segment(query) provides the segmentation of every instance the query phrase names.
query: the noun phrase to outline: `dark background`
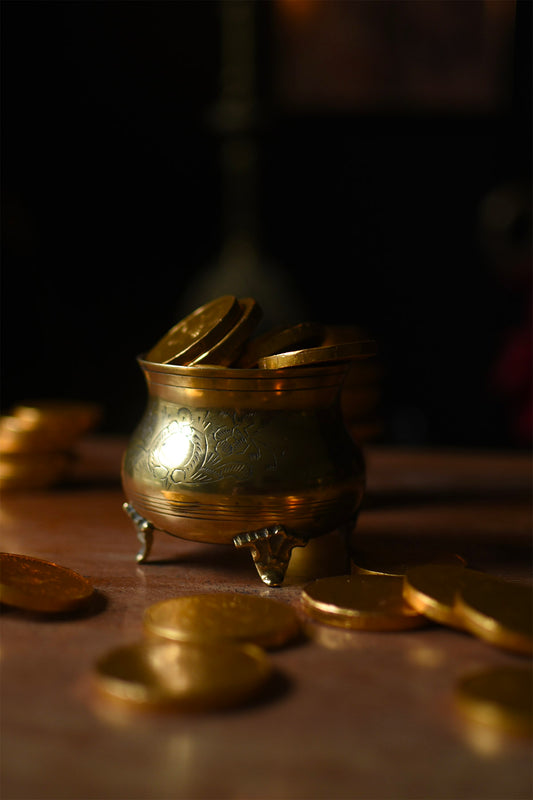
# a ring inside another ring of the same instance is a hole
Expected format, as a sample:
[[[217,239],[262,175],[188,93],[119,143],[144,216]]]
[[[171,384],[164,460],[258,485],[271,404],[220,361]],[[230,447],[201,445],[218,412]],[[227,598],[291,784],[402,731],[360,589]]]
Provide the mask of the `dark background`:
[[[2,410],[28,397],[49,396],[95,400],[104,405],[103,431],[129,433],[145,407],[145,388],[136,359],[188,310],[187,299],[198,286],[210,295],[204,276],[219,255],[224,239],[219,135],[209,122],[220,88],[220,4],[209,2],[2,2],[2,180],[3,238],[2,287]],[[528,236],[531,165],[531,4],[518,0],[507,63],[501,64],[504,98],[491,109],[470,108],[294,108],[280,101],[276,82],[279,48],[272,2],[256,2],[260,122],[254,134],[259,153],[259,242],[265,266],[283,308],[325,322],[363,325],[378,339],[384,371],[384,441],[414,444],[522,448],[530,446],[530,253]],[[480,211],[488,196],[501,189],[512,209],[496,232],[480,225]],[[501,372],[498,365],[515,333],[517,354]],[[267,322],[278,310],[265,307]]]

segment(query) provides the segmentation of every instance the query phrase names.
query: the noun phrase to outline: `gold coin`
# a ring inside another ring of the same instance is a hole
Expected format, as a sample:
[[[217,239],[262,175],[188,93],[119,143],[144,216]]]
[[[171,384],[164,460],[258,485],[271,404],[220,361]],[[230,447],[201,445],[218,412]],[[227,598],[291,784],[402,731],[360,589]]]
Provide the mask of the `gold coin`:
[[[460,679],[455,690],[455,698],[459,708],[470,719],[509,733],[530,735],[533,731],[533,671],[529,668],[506,666],[498,666],[471,674]]]
[[[40,453],[48,452],[57,448],[54,437],[45,429],[31,421],[11,415],[1,415],[0,420],[0,454]]]
[[[241,314],[238,320],[225,336],[204,352],[189,362],[190,365],[214,365],[226,367],[230,365],[237,359],[246,340],[250,336],[262,317],[262,311],[258,303],[252,298],[239,298],[238,303]]]
[[[198,642],[215,641],[249,642],[264,647],[278,647],[297,636],[300,629],[299,619],[294,609],[288,605],[268,598],[245,594],[228,592],[195,594],[172,598],[155,604],[147,609],[144,616],[145,627],[152,633],[167,639]]]
[[[304,589],[301,597],[305,610],[318,621],[341,627],[364,630],[379,631],[408,629],[427,625],[427,619],[406,603],[402,595],[402,578],[394,576],[355,574],[357,575],[329,577],[316,580]]]
[[[99,422],[102,416],[102,408],[99,404],[73,400],[41,399],[24,402],[26,403],[15,406],[12,412],[13,416],[29,425],[47,432],[53,439],[56,446],[68,446],[76,439],[94,428]]]
[[[46,613],[71,612],[84,606],[94,593],[93,587],[87,579],[70,569],[53,563],[29,556],[9,553],[0,553],[0,602],[28,611]]]
[[[311,322],[304,322],[289,327],[281,326],[269,331],[262,335],[252,340],[248,343],[239,359],[238,366],[242,368],[251,368],[256,366],[260,358],[277,354],[298,348],[315,346],[321,343],[325,330],[323,324]]]
[[[167,332],[146,355],[146,360],[155,363],[173,363],[187,365],[218,342],[233,327],[240,317],[242,312],[236,297],[229,295],[224,295],[202,306],[180,321]]]
[[[458,591],[455,610],[465,629],[483,640],[503,649],[530,656],[533,652],[533,587],[529,585],[513,583],[494,576],[477,573],[470,573],[460,587]]]
[[[430,619],[439,623],[460,629],[464,627],[461,617],[457,614],[455,606],[457,594],[462,584],[474,572],[459,564],[429,563],[408,568],[404,577],[403,592],[404,599],[416,610]]]
[[[409,568],[420,565],[434,562],[461,565],[465,564],[463,557],[458,554],[452,553],[437,546],[428,545],[397,543],[378,544],[366,546],[357,544],[357,535],[356,533],[352,547],[352,569],[356,572],[387,575],[404,576]]]
[[[97,685],[105,694],[135,706],[170,706],[177,709],[191,711],[223,708],[243,703],[253,697],[266,683],[271,674],[271,667],[263,650],[254,645],[238,645],[226,643],[191,643],[148,640],[136,644],[117,648],[102,657],[96,664],[95,673]]]
[[[258,367],[262,369],[280,369],[290,367],[308,366],[318,364],[324,364],[369,357],[376,354],[376,342],[369,340],[353,342],[347,342],[329,346],[323,346],[291,351],[261,358],[258,361]]]

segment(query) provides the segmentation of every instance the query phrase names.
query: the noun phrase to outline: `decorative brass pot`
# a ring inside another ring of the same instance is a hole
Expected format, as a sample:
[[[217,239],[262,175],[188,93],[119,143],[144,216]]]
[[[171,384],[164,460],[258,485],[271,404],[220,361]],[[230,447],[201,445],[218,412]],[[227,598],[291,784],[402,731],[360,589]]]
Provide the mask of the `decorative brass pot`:
[[[250,547],[260,577],[268,586],[282,583],[293,546],[304,546],[310,538],[347,526],[353,526],[364,491],[365,472],[362,454],[345,428],[340,405],[340,389],[349,364],[340,364],[272,370],[163,365],[148,362],[138,359],[145,376],[149,395],[147,408],[129,443],[123,460],[122,480],[127,502],[123,506],[133,521],[142,545],[136,559],[143,562],[148,557],[155,528],[183,539]]]

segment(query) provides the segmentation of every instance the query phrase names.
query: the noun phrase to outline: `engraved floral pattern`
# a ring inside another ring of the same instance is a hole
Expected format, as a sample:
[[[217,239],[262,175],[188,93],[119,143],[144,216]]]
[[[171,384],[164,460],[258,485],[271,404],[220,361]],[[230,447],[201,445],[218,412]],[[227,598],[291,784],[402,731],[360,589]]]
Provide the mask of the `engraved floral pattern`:
[[[164,403],[158,414],[150,414],[150,422],[143,421],[137,432],[143,436],[142,442],[137,439],[137,447],[130,449],[137,454],[128,468],[133,472],[147,470],[159,485],[167,489],[185,484],[188,488],[219,482],[225,483],[253,479],[254,475],[262,475],[267,471],[275,469],[278,463],[278,457],[269,443],[266,420],[258,412],[179,408]]]

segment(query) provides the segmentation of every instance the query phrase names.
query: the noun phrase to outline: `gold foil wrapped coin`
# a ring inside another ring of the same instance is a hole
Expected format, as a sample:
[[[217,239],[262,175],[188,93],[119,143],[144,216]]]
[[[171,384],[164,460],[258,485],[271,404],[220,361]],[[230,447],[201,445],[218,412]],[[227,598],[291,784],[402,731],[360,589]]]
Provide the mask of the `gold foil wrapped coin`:
[[[465,629],[478,637],[500,648],[524,655],[531,655],[533,651],[533,586],[516,583],[496,577],[479,573],[472,573],[461,585],[458,591],[455,610]]]
[[[144,616],[144,624],[148,631],[163,638],[179,641],[208,642],[218,641],[249,642],[266,648],[279,647],[297,636],[300,630],[299,618],[291,606],[271,599],[248,594],[222,592],[195,594],[172,598],[155,604],[147,609]]]
[[[459,708],[470,720],[495,728],[502,732],[530,736],[533,732],[533,671],[529,668],[506,666],[498,666],[479,671],[461,678],[455,689],[455,698]]]
[[[408,568],[404,577],[403,594],[406,601],[420,613],[437,622],[452,627],[462,629],[464,625],[461,617],[456,610],[456,598],[459,590],[468,577],[477,574],[459,564],[451,564],[431,563],[423,565],[419,565]]]
[[[427,619],[405,602],[402,593],[403,578],[394,576],[355,574],[356,575],[329,577],[319,579],[308,585],[303,591],[301,597],[304,608],[309,615],[320,622],[340,627],[372,631],[389,631],[416,628],[427,624]]]
[[[202,306],[183,319],[170,329],[151,349],[146,356],[147,361],[163,364],[173,363],[187,365],[211,348],[225,336],[228,332],[238,321],[243,313],[236,297],[229,295],[224,295]]]
[[[8,553],[0,553],[0,602],[27,611],[45,613],[63,613],[75,611],[85,606],[93,595],[94,589],[90,582],[79,574],[68,568],[30,556]]]
[[[246,340],[252,333],[262,318],[262,311],[258,303],[252,298],[239,298],[238,303],[240,310],[240,317],[231,329],[218,341],[211,347],[189,362],[190,365],[230,366],[240,354]]]
[[[286,352],[260,358],[257,366],[262,369],[278,369],[346,361],[373,356],[377,353],[375,341],[370,340],[354,342],[348,342],[327,346],[322,346]]]
[[[303,322],[288,327],[280,326],[259,336],[248,343],[239,359],[238,366],[242,368],[251,368],[257,366],[259,359],[299,348],[316,346],[320,344],[325,334],[325,328],[321,323]]]
[[[199,711],[229,707],[244,703],[256,695],[265,685],[271,674],[271,667],[263,650],[255,645],[238,645],[220,642],[199,644],[191,643],[147,640],[136,644],[116,648],[102,657],[96,664],[95,675],[98,688],[108,696],[137,707],[168,707],[185,711]]]

